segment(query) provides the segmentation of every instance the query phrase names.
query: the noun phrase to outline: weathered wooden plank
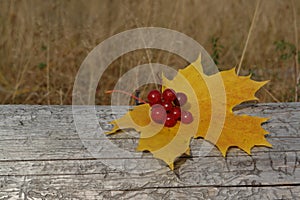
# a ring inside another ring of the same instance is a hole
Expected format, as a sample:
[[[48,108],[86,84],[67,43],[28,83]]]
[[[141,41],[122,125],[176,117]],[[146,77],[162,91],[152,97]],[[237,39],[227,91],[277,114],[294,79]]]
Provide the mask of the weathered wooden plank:
[[[10,106],[0,106],[0,115],[1,137],[11,137],[10,131],[18,131],[17,137],[26,137],[29,133],[33,136],[37,133],[33,130],[41,130],[49,133],[49,131],[57,133],[54,134],[61,138],[68,137],[68,133],[62,130],[66,130],[74,132],[75,130],[74,122],[72,114],[71,106],[53,106],[50,113],[48,106],[34,106],[25,112],[27,106],[15,106],[15,113]],[[242,110],[235,112],[238,114],[247,114],[265,117],[271,117],[270,121],[263,126],[273,133],[269,137],[284,137],[288,136],[292,137],[299,133],[299,122],[300,118],[299,113],[300,112],[298,103],[293,104],[284,104],[277,108],[271,104],[262,105],[258,107],[254,105]],[[107,106],[101,106],[96,108],[97,114],[100,124],[107,130],[110,126],[106,126],[108,121],[112,120],[114,116],[125,114],[126,109],[121,107],[120,112],[118,113],[111,114],[111,109]],[[84,107],[82,110],[84,116]]]
[[[119,171],[107,165],[102,160],[54,160],[44,161],[40,160],[32,161],[12,161],[0,163],[0,176],[14,175],[15,176],[31,176],[70,175],[105,174],[107,179],[111,181],[112,177],[120,176],[128,183],[135,182],[136,177],[145,184],[156,177],[158,173],[168,173],[170,177],[176,178],[176,172],[179,179],[175,180],[172,184],[160,185],[163,187],[171,187],[173,183],[181,186],[192,185],[196,185],[200,186],[212,184],[223,185],[246,185],[253,180],[258,184],[266,185],[273,184],[296,184],[300,183],[300,173],[299,158],[297,154],[293,153],[270,154],[266,153],[261,155],[238,157],[229,157],[225,159],[221,159],[217,157],[211,157],[193,158],[193,160],[188,160],[184,163],[180,163],[174,173],[169,171],[167,167],[162,164],[161,168],[152,168],[151,164],[156,161],[153,159],[143,159],[144,164],[143,168],[134,166],[134,159],[127,159],[127,162],[132,162],[133,167],[129,170]],[[104,186],[117,188],[118,183],[108,182]],[[142,175],[144,178],[140,179]],[[240,181],[244,181],[242,184]],[[243,175],[241,180],[241,175]]]
[[[0,114],[1,121],[0,138],[0,160],[7,160],[11,159],[16,160],[27,160],[37,157],[41,159],[46,159],[91,158],[91,156],[82,143],[76,131],[73,121],[73,117],[71,111],[71,106],[55,106],[51,107],[50,112],[48,106],[33,106],[26,110],[26,106],[15,106],[15,112],[11,110],[13,106],[1,106],[2,115],[6,116],[3,121]],[[278,152],[299,151],[299,144],[300,140],[299,133],[299,110],[297,104],[286,104],[283,106],[278,106],[278,113],[272,104],[259,107],[255,105],[238,111],[239,114],[245,113],[264,116],[272,116],[269,122],[263,126],[272,133],[267,136],[269,141],[273,144],[274,148],[268,149],[262,147],[253,149],[253,153],[260,152]],[[134,151],[134,147],[137,143],[138,134],[131,132],[128,134],[117,134],[111,137],[113,139],[113,143],[126,149]],[[109,121],[113,118],[109,111],[109,107],[98,107],[98,114],[104,118],[99,118],[102,124],[107,123],[103,121]],[[195,156],[200,154],[199,142],[197,141],[192,143],[192,150]],[[219,151],[214,148],[207,156],[220,156]],[[103,152],[102,154],[104,159],[111,153],[109,152]],[[12,114],[10,119],[8,110]],[[282,120],[288,120],[287,124]],[[22,148],[22,154],[18,151]],[[123,114],[126,111],[121,109]],[[117,139],[124,139],[125,141]],[[240,151],[241,155],[244,153]],[[84,139],[81,135],[81,139]],[[230,151],[236,151],[235,149]]]
[[[103,190],[103,184],[101,180],[105,177],[103,176],[86,175],[78,176],[80,175],[74,176],[67,175],[63,176],[51,176],[31,177],[33,176],[15,177],[12,176],[0,178],[1,194],[1,199],[16,199],[17,196],[21,199],[149,199],[153,200],[160,199],[220,199],[246,199],[256,200],[259,199],[300,199],[300,187],[296,186],[265,186],[263,187],[255,184],[242,187],[237,187],[225,186],[227,187],[209,185],[200,187],[194,186],[165,188],[153,187],[145,185],[137,189],[125,188],[130,185],[124,185],[122,191],[115,188],[107,190]]]
[[[48,106],[42,106],[30,106],[28,113],[24,113],[26,109],[22,106],[16,106],[17,112],[22,111],[20,118],[25,118],[33,113],[41,113],[41,117],[47,113],[56,116],[57,115],[60,117],[53,117],[39,118],[39,114],[35,115],[41,120],[38,120],[38,124],[42,124],[41,127],[34,124],[27,129],[25,124],[9,123],[5,126],[1,126],[0,133],[0,146],[1,150],[0,159],[9,160],[9,159],[18,160],[29,160],[35,157],[42,159],[46,159],[91,158],[90,154],[82,144],[77,134],[73,123],[70,106],[52,106],[55,108],[51,112],[47,112]],[[272,128],[275,130],[279,129],[283,136],[279,137],[279,139],[273,136],[277,132],[273,130],[267,139],[274,145],[274,149],[258,148],[254,148],[252,153],[259,152],[271,151],[280,152],[299,151],[298,141],[300,137],[296,137],[298,133],[299,125],[297,117],[298,108],[297,104],[287,104],[283,107],[278,105],[278,115],[284,113],[289,116],[289,123],[275,123],[271,121],[278,121],[277,112],[267,124],[267,129]],[[134,147],[137,143],[136,139],[138,134],[117,134],[112,137],[114,143],[123,148],[134,151]],[[200,155],[199,141],[192,142],[192,150],[195,156]],[[247,109],[246,113],[254,114],[260,113],[258,108],[255,104],[254,106],[244,109],[243,112]],[[267,108],[273,108],[270,110],[274,111],[273,105],[264,105],[260,108],[265,113],[271,112]],[[208,156],[220,156],[219,152],[214,148]],[[108,112],[109,108],[105,107],[102,109],[98,108],[99,112]],[[106,154],[110,156],[110,152],[102,152],[103,158],[107,158]],[[295,126],[290,126],[290,121],[295,122]],[[118,138],[125,138],[126,141],[119,141]],[[7,110],[12,109],[10,106],[4,106]],[[14,128],[15,124],[21,129],[17,130]],[[284,112],[284,108],[287,108],[288,112]],[[31,116],[26,118],[32,121]],[[21,148],[22,150],[22,154],[18,153]],[[5,109],[1,107],[5,114]],[[108,121],[112,118],[108,116]],[[17,137],[22,134],[22,138]],[[111,115],[109,114],[99,114],[102,115]],[[61,113],[59,114],[55,113],[56,111]],[[285,115],[283,119],[288,118]],[[135,139],[127,139],[131,137]],[[242,155],[244,153],[240,151]],[[282,130],[280,129],[286,127]],[[132,147],[131,149],[127,147]],[[237,151],[233,149],[232,151]]]
[[[41,160],[54,159],[91,159],[95,158],[80,141],[80,139],[61,140],[59,139],[29,139],[25,140],[0,140],[0,161],[19,160],[33,160],[37,159]],[[265,153],[288,153],[286,152],[296,153],[300,153],[300,138],[268,138],[268,141],[273,144],[273,148],[259,147],[255,147],[251,150],[253,155],[261,155]],[[112,140],[111,142],[120,148],[134,153],[138,140],[136,139],[123,139],[121,140]],[[209,148],[210,144],[207,148],[203,148],[203,143],[200,139],[192,142],[191,150],[194,158],[195,157],[201,156],[202,151]],[[248,156],[244,152],[236,148],[231,148],[228,153],[227,157],[236,156]],[[98,153],[97,158],[105,159],[110,158],[114,150],[106,149]],[[214,146],[210,152],[206,155],[209,157],[220,157],[220,153]],[[137,159],[141,157],[143,153],[137,153],[131,157]],[[152,157],[150,154],[144,152],[143,158]],[[129,157],[119,155],[120,159]]]
[[[294,103],[289,104],[270,104],[254,105],[235,112],[239,114],[247,114],[272,118],[263,127],[272,133],[266,138],[273,144],[273,148],[258,147],[253,149],[253,155],[249,156],[234,147],[229,152],[227,158],[223,158],[214,147],[206,157],[200,157],[202,140],[194,140],[191,145],[193,158],[183,158],[178,161],[174,173],[162,162],[158,161],[149,154],[145,153],[136,154],[131,157],[111,157],[113,152],[107,149],[101,152],[101,159],[95,159],[90,153],[82,142],[88,138],[79,137],[76,131],[70,106],[0,106],[0,199],[33,198],[59,199],[74,198],[88,199],[99,198],[145,199],[182,198],[189,196],[189,199],[197,198],[212,199],[240,199],[244,197],[248,199],[297,199],[300,195],[300,161],[299,157],[300,129],[300,103]],[[122,149],[133,151],[137,141],[138,133],[131,131],[126,133],[114,135],[108,139]],[[96,107],[100,124],[106,129],[110,128],[106,124],[115,116],[126,112],[126,108],[120,108],[119,112],[111,113],[110,107]],[[128,165],[120,171],[106,163],[116,163],[121,160]],[[140,161],[143,165],[137,166],[135,161]],[[86,112],[83,106],[82,115]],[[99,142],[103,141],[100,137]]]

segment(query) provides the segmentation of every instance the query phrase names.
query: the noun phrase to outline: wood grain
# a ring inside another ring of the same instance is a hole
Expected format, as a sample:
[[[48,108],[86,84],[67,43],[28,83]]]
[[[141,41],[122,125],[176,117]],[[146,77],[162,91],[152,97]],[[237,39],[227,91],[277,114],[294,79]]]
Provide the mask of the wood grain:
[[[138,133],[132,130],[107,137],[97,138],[93,140],[89,137],[80,136],[75,126],[71,106],[0,105],[0,200],[5,199],[300,199],[300,103],[282,103],[273,104],[242,105],[236,109],[235,114],[246,114],[255,116],[270,117],[269,121],[262,126],[271,133],[266,137],[274,148],[257,147],[253,148],[251,157],[237,148],[231,148],[226,158],[222,157],[219,151],[215,147],[204,157],[200,155],[203,150],[208,149],[212,146],[201,139],[191,141],[192,157],[183,156],[176,162],[174,171],[170,171],[164,163],[155,159],[148,153],[134,153],[138,141]],[[100,125],[105,131],[110,129],[108,122],[118,115],[126,113],[126,107],[111,108],[107,106],[96,106],[96,113]],[[133,153],[130,157],[113,155],[114,151],[100,147],[97,159],[89,150],[88,144],[102,144],[103,140],[108,140],[121,149]],[[125,163],[121,170],[114,167],[113,163]],[[80,112],[85,118],[86,108],[82,107]],[[87,130],[94,124],[86,124]]]

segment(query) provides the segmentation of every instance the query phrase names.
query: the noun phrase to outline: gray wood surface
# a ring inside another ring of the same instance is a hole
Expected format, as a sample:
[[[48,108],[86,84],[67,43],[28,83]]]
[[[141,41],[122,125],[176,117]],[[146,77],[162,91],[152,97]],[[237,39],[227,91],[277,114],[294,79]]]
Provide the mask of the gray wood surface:
[[[258,147],[253,147],[251,156],[236,148],[231,148],[226,158],[222,157],[219,151],[214,146],[206,157],[200,156],[203,149],[212,147],[202,140],[193,140],[191,145],[192,157],[182,157],[176,162],[174,171],[170,171],[164,163],[155,159],[148,153],[135,153],[135,147],[138,141],[138,134],[134,131],[130,130],[125,133],[116,134],[111,136],[93,139],[84,135],[79,135],[76,129],[72,112],[72,106],[0,105],[0,200],[9,199],[300,199],[300,103],[282,103],[278,104],[262,104],[242,106],[234,113],[257,116],[270,117],[269,121],[262,126],[271,133],[266,137],[274,148]],[[103,129],[108,131],[111,127],[107,124],[114,116],[123,114],[127,111],[125,107],[112,108],[104,106],[97,106],[96,110],[98,122]],[[106,139],[124,151],[131,152],[130,156],[113,155],[114,151],[110,149],[100,148],[96,158],[87,145],[92,144],[102,144]],[[125,168],[119,169],[114,167],[114,163],[123,163]],[[85,111],[87,107],[82,107],[82,116],[85,117]],[[86,124],[87,130],[94,124]]]

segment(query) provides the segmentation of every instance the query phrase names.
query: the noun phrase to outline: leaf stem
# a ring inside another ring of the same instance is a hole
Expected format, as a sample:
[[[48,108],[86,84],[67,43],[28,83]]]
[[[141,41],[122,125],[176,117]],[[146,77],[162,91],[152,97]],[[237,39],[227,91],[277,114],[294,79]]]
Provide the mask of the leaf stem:
[[[147,102],[142,99],[135,96],[130,93],[120,90],[109,90],[104,92],[107,94],[116,93],[114,92],[125,94],[130,96],[134,99],[139,101],[140,102],[145,103],[143,104],[147,104]]]

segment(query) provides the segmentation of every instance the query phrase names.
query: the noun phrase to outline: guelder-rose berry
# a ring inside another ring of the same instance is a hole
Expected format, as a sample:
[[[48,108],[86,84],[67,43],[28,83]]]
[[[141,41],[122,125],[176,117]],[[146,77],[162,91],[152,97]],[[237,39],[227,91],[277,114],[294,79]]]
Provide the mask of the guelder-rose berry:
[[[167,114],[166,120],[164,124],[166,127],[172,127],[176,125],[177,121],[172,114]]]
[[[162,94],[162,98],[163,98],[165,102],[171,102],[175,100],[176,98],[176,92],[174,90],[170,89],[165,89],[163,93]]]
[[[169,112],[173,109],[173,107],[172,103],[168,102],[164,102],[160,104],[165,108],[165,109],[168,113]]]
[[[177,121],[178,120],[179,120],[181,116],[181,109],[178,107],[174,107],[171,111],[171,113]]]
[[[162,105],[158,104],[156,104],[152,106],[151,111],[151,119],[155,122],[160,124],[164,124],[166,120],[167,116],[166,110],[165,109]]]
[[[181,122],[185,124],[188,124],[192,122],[193,121],[193,117],[191,113],[188,111],[182,111],[181,114]]]
[[[179,92],[176,94],[177,100],[176,98],[177,102],[176,100],[175,103],[177,106],[181,106],[185,105],[187,101],[187,97],[186,94],[182,93],[183,92]]]
[[[150,105],[159,104],[161,103],[161,93],[157,90],[153,90],[151,91],[150,91],[147,97],[148,100]]]

